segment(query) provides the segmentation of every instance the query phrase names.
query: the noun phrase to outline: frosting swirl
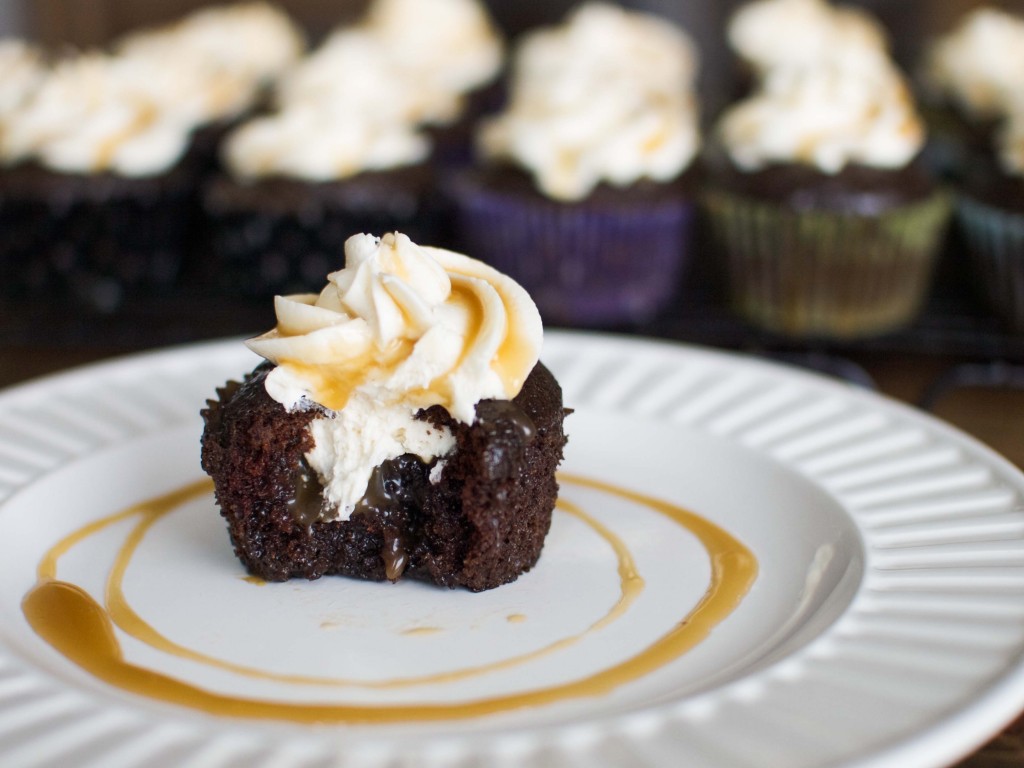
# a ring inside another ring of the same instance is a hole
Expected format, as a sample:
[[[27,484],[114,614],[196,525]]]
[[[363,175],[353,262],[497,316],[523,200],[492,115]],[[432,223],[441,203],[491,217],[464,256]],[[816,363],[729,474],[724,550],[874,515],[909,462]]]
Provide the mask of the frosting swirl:
[[[969,14],[954,31],[936,43],[928,55],[928,75],[932,85],[972,116],[983,119],[1005,116],[1014,108],[1014,103],[1022,100],[1020,93],[1020,78],[1024,68],[1024,20],[994,8],[981,8]]]
[[[226,138],[222,152],[227,167],[236,178],[249,179],[278,175],[315,181],[339,180],[367,170],[382,169],[414,164],[424,160],[429,152],[429,143],[411,124],[396,120],[372,121],[371,115],[358,111],[341,114],[333,110],[311,107],[297,107],[277,114],[253,120],[239,127]]]
[[[55,170],[76,173],[111,171],[128,176],[146,176],[165,170],[179,160],[186,150],[194,121],[190,115],[169,110],[160,93],[140,70],[123,60],[98,54],[88,54],[59,63],[44,80],[32,98],[7,118],[0,146],[5,161],[16,162],[30,157]]]
[[[359,234],[346,241],[346,268],[330,275],[322,293],[276,298],[277,328],[246,343],[253,351],[278,365],[266,378],[267,394],[290,410],[316,404],[327,411],[310,426],[317,446],[307,456],[344,519],[364,493],[374,466],[410,451],[427,461],[444,455],[453,445],[450,433],[414,418],[418,411],[436,404],[445,407],[457,421],[473,423],[476,403],[487,398],[512,399],[538,360],[542,337],[541,319],[531,299],[517,283],[482,263],[453,252],[414,245],[406,236],[395,233],[379,238]]]
[[[730,20],[727,32],[730,44],[740,57],[762,75],[776,67],[796,65],[815,65],[820,62],[828,62],[848,67],[873,66],[879,59],[888,57],[888,40],[885,32],[875,19],[863,11],[855,8],[829,5],[825,0],[757,0],[737,10]]]
[[[501,68],[503,56],[503,43],[484,7],[476,0],[374,0],[364,23],[367,29],[384,43],[404,77],[411,79],[429,91],[453,94],[463,94],[492,80]]]
[[[123,38],[117,47],[119,55],[133,59],[156,58],[165,68],[200,63],[208,73],[228,73],[244,81],[251,89],[263,84],[283,71],[300,57],[305,47],[303,36],[294,23],[281,10],[266,2],[251,2],[203,9],[195,12],[174,24],[129,35]]]
[[[278,85],[277,100],[282,110],[319,108],[347,114],[351,119],[377,122],[432,123],[446,123],[456,119],[460,108],[459,95],[417,78],[404,76],[389,46],[377,36],[362,28],[355,28],[334,33],[311,55],[284,77]],[[341,72],[358,72],[358,77],[338,77]]]
[[[38,48],[23,41],[14,39],[0,40],[0,109],[0,117],[8,115],[26,101],[45,76],[46,66],[41,52]]]
[[[801,163],[814,166],[824,173],[835,174],[850,162],[883,168],[902,168],[921,150],[925,137],[923,125],[915,110],[906,83],[893,67],[880,66],[870,71],[852,71],[840,66],[824,64],[814,67],[785,67],[772,70],[758,93],[734,106],[724,114],[719,126],[721,139],[732,160],[741,170],[754,171],[773,163]]]
[[[516,53],[514,86],[510,106],[504,113],[482,124],[478,139],[481,152],[489,159],[509,159],[531,173],[541,191],[552,198],[569,201],[582,199],[602,181],[623,187],[645,177],[664,182],[676,177],[689,165],[699,146],[696,105],[692,93],[696,54],[684,32],[655,16],[628,12],[604,3],[592,3],[578,9],[564,26],[529,34]]]

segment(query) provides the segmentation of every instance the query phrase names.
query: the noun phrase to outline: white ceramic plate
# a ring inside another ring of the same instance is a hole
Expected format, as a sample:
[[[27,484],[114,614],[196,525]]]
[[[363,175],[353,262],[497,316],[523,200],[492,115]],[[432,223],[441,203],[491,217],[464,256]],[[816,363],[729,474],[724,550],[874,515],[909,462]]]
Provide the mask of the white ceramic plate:
[[[171,766],[315,768],[326,766],[677,766],[716,768],[834,766],[921,768],[945,766],[981,743],[1024,708],[1024,476],[991,451],[937,421],[849,386],[762,362],[680,346],[593,335],[550,333],[543,356],[564,387],[570,437],[564,468],[682,505],[725,529],[755,552],[760,572],[749,594],[706,640],[673,663],[611,692],[485,717],[418,724],[308,726],[217,717],[131,695],[97,681],[52,649],[31,630],[20,607],[43,554],[70,531],[198,478],[199,409],[218,384],[251,368],[255,359],[236,341],[181,348],[95,366],[9,390],[0,402],[0,765]],[[125,596],[143,619],[176,644],[260,670],[361,680],[363,686],[311,686],[239,675],[171,655],[121,635],[129,661],[213,691],[280,701],[389,704],[471,701],[584,678],[640,652],[680,622],[708,587],[709,561],[693,535],[649,508],[567,482],[563,493],[622,539],[647,586],[619,620],[587,633],[619,597],[616,554],[596,530],[559,511],[540,564],[512,585],[477,595],[412,583],[370,584],[335,578],[260,587],[244,580],[211,496],[205,494],[163,518],[146,537],[124,575]],[[112,525],[62,557],[58,574],[102,600],[105,578],[129,528]],[[523,655],[578,634],[579,642],[492,673],[381,690],[372,681],[447,672]]]

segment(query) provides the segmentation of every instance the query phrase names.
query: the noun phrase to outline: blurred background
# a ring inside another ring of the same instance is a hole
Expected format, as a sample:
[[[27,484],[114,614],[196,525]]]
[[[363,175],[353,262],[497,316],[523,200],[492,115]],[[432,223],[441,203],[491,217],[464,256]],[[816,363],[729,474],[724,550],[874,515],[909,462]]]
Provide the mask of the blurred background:
[[[199,0],[1,0],[0,35],[26,36],[54,46],[65,44],[81,47],[101,45],[131,29],[171,21],[188,12],[212,3]],[[705,114],[712,115],[722,108],[733,89],[734,62],[724,43],[724,28],[730,13],[743,2],[739,0],[635,0],[619,3],[625,7],[655,12],[681,24],[700,44],[703,63],[700,82]],[[897,61],[907,69],[913,69],[926,42],[951,28],[969,10],[985,5],[1024,14],[1024,0],[998,0],[989,3],[978,0],[851,0],[845,4],[864,7],[876,15],[892,33]],[[486,5],[506,35],[513,36],[526,29],[559,20],[577,3],[567,0],[485,0]],[[314,42],[340,23],[357,18],[368,4],[365,0],[284,0],[278,4],[303,25]]]
[[[722,310],[714,265],[695,263],[675,310],[643,326],[611,329],[751,352],[818,369],[929,407],[965,427],[1023,466],[1024,392],[1024,338],[1001,327],[983,308],[963,272],[955,240],[941,263],[933,298],[918,322],[905,332],[858,342],[800,342],[754,331]],[[262,330],[273,318],[270,304],[246,305],[210,300],[210,294],[187,289],[135,303],[130,298],[114,312],[70,311],[41,302],[16,305],[0,303],[0,386],[69,365],[125,351]],[[0,0],[0,37],[24,37],[54,49],[99,47],[128,31],[172,21],[207,4],[199,0]],[[725,25],[739,0],[632,0],[623,6],[655,12],[679,23],[695,38],[701,50],[702,64],[698,84],[703,120],[708,125],[736,92],[738,69],[724,38]],[[985,4],[1024,15],[1024,0],[982,3],[978,0],[850,0],[876,14],[892,35],[896,60],[912,74],[927,43],[954,26],[968,11]],[[312,45],[338,26],[359,17],[368,4],[363,0],[282,0],[278,3],[306,30]],[[537,25],[558,21],[577,3],[567,0],[485,0],[496,22],[509,39]]]

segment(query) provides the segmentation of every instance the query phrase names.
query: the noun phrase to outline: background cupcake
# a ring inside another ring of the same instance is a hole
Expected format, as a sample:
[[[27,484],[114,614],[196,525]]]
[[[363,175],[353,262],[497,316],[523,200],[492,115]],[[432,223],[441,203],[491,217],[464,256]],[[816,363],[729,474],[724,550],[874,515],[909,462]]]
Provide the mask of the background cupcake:
[[[434,147],[433,160],[454,163],[469,160],[470,126],[495,96],[487,87],[494,83],[504,63],[504,42],[482,3],[477,0],[374,0],[359,24],[335,32],[277,87],[277,104],[284,110],[295,104],[333,103],[341,107],[350,102],[355,88],[371,99],[380,92],[379,76],[400,80],[406,92],[390,108],[404,110],[401,119],[423,128],[430,136]],[[366,67],[362,61],[374,61]]]
[[[6,292],[28,296],[57,290],[57,297],[76,298],[96,310],[115,309],[128,289],[166,287],[174,281],[180,265],[189,221],[193,178],[187,158],[192,122],[150,95],[148,83],[139,79],[136,69],[117,59],[101,55],[86,55],[59,63],[29,99],[4,120],[0,151],[6,166],[0,174],[0,225],[6,233],[0,245],[0,267]]]
[[[0,153],[5,167],[0,172],[0,222],[6,234],[0,247],[0,274],[7,295],[34,296],[55,292],[98,311],[112,311],[133,291],[169,288],[176,280],[192,241],[196,192],[210,149],[197,140],[204,130],[234,118],[253,106],[268,79],[299,54],[302,44],[295,27],[280,12],[261,4],[202,11],[178,24],[126,38],[113,53],[97,52],[69,55],[47,68],[32,49],[7,49],[13,62],[0,90]],[[228,28],[261,51],[239,54],[230,42],[216,44]]]
[[[725,113],[717,129],[718,147],[705,204],[726,267],[731,304],[747,321],[773,331],[796,336],[854,337],[886,333],[910,322],[920,308],[928,290],[948,208],[947,194],[937,188],[916,160],[926,137],[904,81],[883,49],[874,44],[852,57],[847,51],[834,58],[825,50],[818,61],[782,65],[764,74],[760,89]]]
[[[983,293],[993,310],[1009,329],[1018,333],[1024,332],[1024,100],[1004,122],[995,135],[996,154],[993,161],[980,160],[974,163],[961,188],[957,208],[957,218],[967,246],[968,256]]]
[[[922,78],[930,107],[928,117],[933,136],[935,162],[940,171],[955,178],[962,177],[976,155],[991,155],[996,130],[1019,98],[1022,89],[1020,78],[1024,68],[1024,20],[995,8],[980,8],[965,16],[956,28],[930,47]]]
[[[460,246],[512,276],[529,290],[548,322],[585,325],[641,322],[669,304],[677,290],[687,246],[692,209],[687,174],[699,144],[696,104],[692,92],[696,56],[692,45],[682,31],[657,17],[629,12],[596,2],[579,8],[561,27],[540,30],[525,37],[516,52],[509,104],[505,111],[482,124],[479,135],[480,167],[457,175],[452,184]]]
[[[757,0],[741,7],[730,17],[727,29],[728,42],[741,64],[740,78],[748,90],[773,71],[781,67],[808,67],[826,60],[847,67],[870,66],[871,59],[889,49],[888,35],[876,19],[862,9],[850,6],[833,6],[823,0]]]

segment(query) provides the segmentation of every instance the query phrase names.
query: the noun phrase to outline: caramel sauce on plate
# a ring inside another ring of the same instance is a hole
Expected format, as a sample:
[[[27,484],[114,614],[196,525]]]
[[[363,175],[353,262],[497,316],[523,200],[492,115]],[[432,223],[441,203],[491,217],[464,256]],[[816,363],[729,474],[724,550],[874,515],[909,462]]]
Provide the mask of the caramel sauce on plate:
[[[616,556],[620,588],[619,598],[609,611],[582,633],[562,638],[536,650],[483,665],[417,677],[370,681],[358,681],[273,673],[215,658],[171,641],[145,622],[128,603],[122,588],[125,572],[142,539],[158,520],[184,504],[210,492],[213,484],[206,479],[88,524],[60,540],[43,557],[37,569],[38,582],[22,601],[24,615],[37,634],[67,659],[104,682],[128,692],[222,716],[281,720],[304,723],[380,723],[472,718],[530,706],[541,706],[572,698],[602,695],[660,668],[702,641],[741,601],[757,576],[757,561],[749,550],[724,530],[693,513],[659,499],[577,475],[560,475],[561,482],[587,487],[640,504],[662,514],[694,534],[709,553],[712,574],[709,587],[700,602],[668,632],[638,654],[581,679],[512,694],[455,703],[360,704],[291,703],[218,694],[126,661],[116,635],[115,625],[126,634],[168,654],[246,676],[299,685],[395,688],[448,683],[513,667],[565,649],[623,616],[645,586],[626,544],[614,533],[575,504],[559,499],[558,508],[582,521],[609,544]],[[107,581],[103,607],[78,585],[56,579],[59,559],[81,541],[111,525],[132,518],[137,520],[118,552]],[[405,634],[433,634],[434,628],[422,628]],[[524,621],[523,614],[510,614],[508,622]]]

